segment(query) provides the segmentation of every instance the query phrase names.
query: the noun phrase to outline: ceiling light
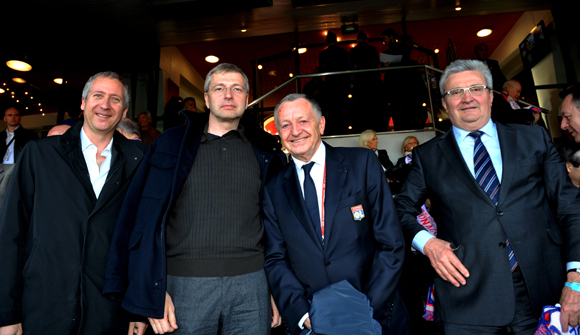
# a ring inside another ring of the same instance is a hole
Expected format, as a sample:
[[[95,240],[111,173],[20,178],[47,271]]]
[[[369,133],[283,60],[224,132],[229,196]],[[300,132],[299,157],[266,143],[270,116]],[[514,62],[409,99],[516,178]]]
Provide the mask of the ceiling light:
[[[28,92],[23,93],[26,95],[28,95]]]
[[[26,80],[25,80],[21,78],[13,78],[12,80],[17,83],[26,83]]]
[[[456,6],[455,9],[457,11],[461,11],[462,10],[461,6]]]
[[[42,116],[45,116],[45,113],[42,113]],[[42,112],[42,109],[41,110]]]
[[[289,73],[289,77],[293,77],[293,73]]]
[[[6,86],[6,83],[3,83],[3,86]]]
[[[337,37],[337,41],[340,41],[340,37]]]
[[[352,98],[352,94],[348,94],[348,97],[349,99]]]
[[[327,36],[328,32],[329,31],[324,31],[323,34],[325,36]]]
[[[259,71],[260,70],[264,67],[260,64],[258,66]]]
[[[0,88],[0,94],[3,93],[5,93],[5,90]]]
[[[272,70],[268,72],[268,75],[271,76],[276,76],[277,74],[275,70]]]
[[[61,78],[55,78],[53,81],[58,84],[59,84],[59,85],[63,83],[63,79]]]
[[[439,49],[435,49],[434,52],[435,53],[437,54],[441,51]]]
[[[210,63],[217,63],[219,60],[219,58],[215,56],[211,55],[210,55],[206,57],[205,60]]]
[[[26,110],[28,110],[28,107],[25,107]]]
[[[438,121],[441,122],[444,120],[441,118],[439,118]]]
[[[38,106],[41,106],[41,103],[39,103]]]
[[[305,53],[307,50],[307,48],[299,48],[298,51],[299,54]]]
[[[33,96],[31,96],[30,99],[33,99]]]
[[[482,29],[477,32],[477,36],[480,37],[484,37],[489,36],[492,32],[492,30],[488,28],[483,28],[485,29]]]
[[[428,104],[424,103],[422,105],[423,107],[427,107],[425,106]]]
[[[16,100],[16,103],[19,103],[19,100]]]
[[[354,48],[356,46],[353,42],[353,44],[351,44],[351,48]]]
[[[244,33],[247,31],[247,28],[244,26],[241,27],[241,32]]]
[[[27,63],[22,61],[14,60],[10,60],[6,62],[6,65],[10,68],[19,71],[29,71],[33,68]]]

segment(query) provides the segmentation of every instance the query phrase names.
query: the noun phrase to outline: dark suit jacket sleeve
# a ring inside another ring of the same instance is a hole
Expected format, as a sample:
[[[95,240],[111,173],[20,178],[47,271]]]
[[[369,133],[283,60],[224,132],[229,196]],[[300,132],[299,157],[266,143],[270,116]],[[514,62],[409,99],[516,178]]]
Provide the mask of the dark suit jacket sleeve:
[[[416,234],[420,231],[425,229],[417,220],[417,215],[421,214],[421,207],[425,202],[428,197],[420,154],[417,149],[413,151],[413,158],[412,167],[407,177],[400,194],[396,196],[395,201],[396,207],[406,241],[410,243]]]
[[[295,276],[286,259],[287,250],[270,196],[267,187],[264,190],[263,204],[264,208],[264,224],[266,232],[266,257],[265,266],[274,299],[280,310],[285,306],[283,316],[291,333],[293,333],[302,317],[309,311],[310,306],[303,286]]]
[[[580,194],[577,188],[573,187],[565,169],[565,165],[562,161],[555,147],[552,143],[548,134],[544,128],[540,127],[533,127],[541,131],[543,136],[542,141],[547,148],[545,157],[542,157],[543,161],[543,177],[546,188],[547,195],[551,203],[555,204],[557,217],[562,226],[566,247],[566,262],[580,261],[580,209],[578,205]]]
[[[369,298],[374,311],[374,318],[382,324],[386,325],[394,294],[400,278],[404,256],[404,243],[400,225],[387,181],[377,160],[372,157],[375,153],[369,152],[367,159],[367,200],[370,206],[370,213],[372,217],[372,229],[375,241],[375,253],[365,292]]]
[[[391,170],[394,166],[392,162],[390,160],[388,154],[386,150],[378,150],[379,156],[378,154],[379,161],[380,159],[381,164],[387,171]]]

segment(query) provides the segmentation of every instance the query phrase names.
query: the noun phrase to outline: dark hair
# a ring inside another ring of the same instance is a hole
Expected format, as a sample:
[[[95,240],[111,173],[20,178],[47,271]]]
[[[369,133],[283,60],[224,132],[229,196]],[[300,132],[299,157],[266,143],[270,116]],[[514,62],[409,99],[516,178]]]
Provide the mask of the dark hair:
[[[331,44],[333,43],[337,43],[337,35],[332,32],[333,31],[328,31],[327,34],[326,39],[326,43]]]
[[[561,99],[565,99],[568,95],[572,95],[572,103],[580,112],[580,85],[571,85],[573,86],[569,86],[566,90],[562,91],[559,95]]]
[[[572,164],[576,168],[580,166],[580,145],[579,145],[575,143],[571,143],[573,144],[568,144],[561,147],[559,150],[560,155],[563,160]]]
[[[386,28],[381,34],[381,36],[391,36],[398,37],[398,34],[391,28]]]
[[[184,104],[188,101],[193,101],[195,105],[196,101],[193,97],[188,97],[186,98],[185,98],[183,102],[184,102]]]
[[[486,48],[487,50],[488,48],[488,46],[484,43],[478,43],[480,44],[476,44],[474,48],[474,52],[477,56],[477,50],[480,45],[484,45]]]
[[[362,30],[358,33],[357,38],[358,39],[366,39],[364,40],[368,39],[368,38],[367,34],[363,31]]]

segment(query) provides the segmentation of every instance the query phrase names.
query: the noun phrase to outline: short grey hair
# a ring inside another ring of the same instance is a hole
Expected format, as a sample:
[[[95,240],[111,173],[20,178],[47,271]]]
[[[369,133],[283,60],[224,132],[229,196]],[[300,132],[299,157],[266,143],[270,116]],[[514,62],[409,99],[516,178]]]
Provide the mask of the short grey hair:
[[[128,108],[130,101],[130,94],[128,86],[124,80],[118,73],[110,71],[106,71],[104,72],[100,72],[96,74],[89,78],[84,87],[82,94],[82,98],[86,101],[90,90],[94,81],[95,80],[100,77],[118,80],[122,84],[124,89],[123,104],[124,109]]]
[[[288,95],[281,100],[277,105],[274,110],[274,118],[275,124],[278,130],[279,130],[278,118],[277,117],[279,109],[282,104],[286,102],[291,102],[295,101],[299,99],[303,99],[310,103],[312,111],[313,111],[316,118],[318,122],[320,122],[322,115],[321,109],[319,105],[316,101],[305,94],[298,93],[294,93]]]
[[[139,112],[138,116],[143,115],[145,115],[149,121],[150,120],[152,119],[151,113],[147,110],[144,110],[140,112]]]
[[[486,64],[478,60],[456,60],[447,66],[439,81],[440,89],[441,96],[444,97],[445,93],[445,85],[448,78],[451,75],[467,71],[475,71],[480,72],[483,76],[486,82],[486,86],[491,90],[493,89],[493,82],[490,70]]]
[[[249,84],[248,78],[238,66],[228,63],[221,63],[215,67],[207,74],[204,85],[204,93],[208,93],[211,82],[211,78],[213,74],[219,74],[230,73],[234,72],[242,75],[246,88],[246,94],[249,94],[250,89]]]
[[[360,134],[359,141],[359,147],[363,148],[367,148],[367,144],[376,134],[375,130],[369,129],[364,131]]]
[[[520,83],[517,80],[511,79],[505,82],[502,87],[502,91],[506,91],[508,87],[510,87],[514,86]]]
[[[122,118],[118,124],[116,129],[123,133],[124,134],[130,135],[134,134],[138,136],[139,136],[139,126],[133,121],[127,118]]]

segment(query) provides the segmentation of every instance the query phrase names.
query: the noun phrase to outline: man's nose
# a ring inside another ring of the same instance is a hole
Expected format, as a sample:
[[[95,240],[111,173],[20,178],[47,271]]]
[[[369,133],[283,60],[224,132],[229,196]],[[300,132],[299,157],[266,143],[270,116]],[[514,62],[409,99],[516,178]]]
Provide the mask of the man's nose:
[[[561,128],[562,130],[566,130],[568,127],[568,123],[566,119],[567,118],[562,118],[561,124]]]

